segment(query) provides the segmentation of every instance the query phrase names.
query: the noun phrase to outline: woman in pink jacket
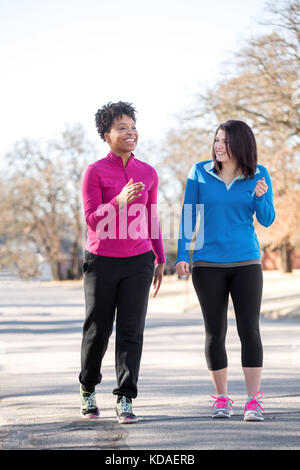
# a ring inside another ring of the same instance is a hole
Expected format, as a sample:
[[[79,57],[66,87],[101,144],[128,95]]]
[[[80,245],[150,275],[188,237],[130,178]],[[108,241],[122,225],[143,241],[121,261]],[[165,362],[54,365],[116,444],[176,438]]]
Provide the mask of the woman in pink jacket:
[[[81,355],[81,371],[79,376],[81,397],[81,413],[84,418],[94,418],[100,415],[95,396],[95,386],[102,381],[101,363],[107,348],[116,312],[116,364],[117,386],[112,392],[117,396],[116,411],[119,422],[124,424],[138,421],[132,410],[132,401],[137,395],[137,385],[143,342],[143,335],[149,292],[154,275],[154,297],[157,293],[162,280],[165,258],[157,211],[158,176],[154,168],[148,164],[137,159],[133,153],[138,141],[138,133],[136,127],[135,109],[129,103],[120,102],[106,104],[96,112],[96,127],[101,138],[108,143],[110,150],[107,156],[89,165],[84,175],[82,187],[83,204],[86,223],[88,228],[85,257],[83,267],[86,316],[83,328]]]

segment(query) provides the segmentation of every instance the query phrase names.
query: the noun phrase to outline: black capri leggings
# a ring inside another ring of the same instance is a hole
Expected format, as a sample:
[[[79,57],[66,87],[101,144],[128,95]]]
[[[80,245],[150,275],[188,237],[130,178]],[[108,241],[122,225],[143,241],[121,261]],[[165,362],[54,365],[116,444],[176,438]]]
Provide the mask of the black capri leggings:
[[[227,317],[228,301],[230,292],[234,308],[238,332],[241,343],[241,359],[243,367],[262,367],[263,361],[263,350],[259,327],[259,321],[263,282],[261,265],[256,264],[233,267],[193,267],[192,272],[193,284],[199,300],[203,315],[206,335],[205,344],[205,353],[207,364],[209,370],[218,370],[228,367],[225,341],[227,329]]]

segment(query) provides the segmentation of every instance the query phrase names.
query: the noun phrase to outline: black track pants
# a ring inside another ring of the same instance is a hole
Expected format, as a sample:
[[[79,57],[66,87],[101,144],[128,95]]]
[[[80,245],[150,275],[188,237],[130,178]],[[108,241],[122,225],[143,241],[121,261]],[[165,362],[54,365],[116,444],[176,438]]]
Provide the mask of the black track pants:
[[[124,395],[134,399],[137,395],[137,386],[143,342],[143,336],[149,293],[153,277],[155,255],[150,251],[139,255],[123,258],[117,258],[101,256],[86,252],[84,266],[83,264],[86,314],[83,330],[81,353],[81,371],[79,379],[82,384],[89,389],[93,389],[96,384],[100,383],[102,378],[101,369],[101,364],[108,345],[109,338],[112,332],[114,320],[116,312],[116,331],[115,354],[117,382],[117,388],[112,392],[117,395]]]
[[[192,271],[193,284],[199,300],[204,320],[206,336],[205,345],[205,351],[206,359],[209,370],[218,370],[228,367],[225,341],[227,329],[227,314],[229,295],[231,295],[235,313],[238,332],[241,343],[241,359],[243,367],[261,367],[263,363],[263,349],[260,335],[259,322],[263,282],[261,265],[254,264],[236,267],[195,267]]]

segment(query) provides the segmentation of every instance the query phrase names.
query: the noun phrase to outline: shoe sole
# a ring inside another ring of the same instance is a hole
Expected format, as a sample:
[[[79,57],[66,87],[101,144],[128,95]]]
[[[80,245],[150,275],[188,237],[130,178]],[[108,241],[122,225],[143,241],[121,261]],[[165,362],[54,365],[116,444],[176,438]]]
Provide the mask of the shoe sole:
[[[82,412],[80,413],[82,418],[87,419],[96,419],[100,417],[100,413],[96,414],[83,414]]]
[[[222,419],[231,418],[232,414],[225,414],[221,412],[218,413],[214,415],[212,415],[212,419]]]
[[[254,415],[249,415],[246,417],[244,417],[244,421],[263,421],[264,419],[263,417],[259,417]]]
[[[133,424],[137,422],[138,422],[138,418],[132,419],[121,418],[117,418],[119,424]]]

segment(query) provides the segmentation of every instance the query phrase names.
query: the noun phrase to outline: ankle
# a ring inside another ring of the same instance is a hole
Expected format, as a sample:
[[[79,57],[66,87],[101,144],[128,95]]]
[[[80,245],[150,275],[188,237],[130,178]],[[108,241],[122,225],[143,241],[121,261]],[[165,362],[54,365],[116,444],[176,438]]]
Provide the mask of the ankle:
[[[124,396],[126,395],[118,395],[117,402],[118,404],[122,399],[123,397],[131,403],[132,403],[132,399],[129,397]]]
[[[86,386],[82,384],[81,383],[81,388],[82,392],[89,393],[94,393],[95,389],[95,387],[93,386]]]

